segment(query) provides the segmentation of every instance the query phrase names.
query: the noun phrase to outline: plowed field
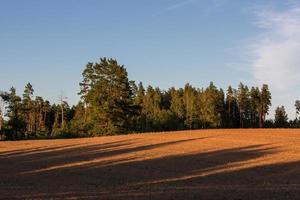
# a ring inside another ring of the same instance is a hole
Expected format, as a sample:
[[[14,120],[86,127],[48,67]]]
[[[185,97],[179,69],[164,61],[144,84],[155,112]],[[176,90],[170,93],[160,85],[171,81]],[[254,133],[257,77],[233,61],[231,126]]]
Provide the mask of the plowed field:
[[[7,142],[0,142],[0,199],[157,199],[300,199],[300,130],[286,130],[282,129],[274,130],[242,129],[240,130],[208,130],[145,134],[77,139],[53,140],[42,140]]]

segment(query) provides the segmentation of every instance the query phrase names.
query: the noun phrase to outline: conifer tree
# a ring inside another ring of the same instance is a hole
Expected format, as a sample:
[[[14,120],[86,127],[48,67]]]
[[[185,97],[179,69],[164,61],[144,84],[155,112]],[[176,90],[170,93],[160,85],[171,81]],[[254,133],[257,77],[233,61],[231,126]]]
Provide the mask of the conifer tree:
[[[169,91],[171,97],[170,104],[170,111],[174,113],[174,118],[176,118],[177,124],[177,128],[179,129],[183,129],[184,127],[184,123],[186,115],[185,105],[184,102],[183,95],[183,91],[182,89],[176,90],[175,88],[171,88]]]
[[[250,91],[250,115],[251,127],[258,127],[259,125],[259,112],[260,98],[260,91],[258,87],[252,87]]]
[[[136,116],[132,119],[134,120],[133,125],[133,130],[142,132],[146,130],[145,129],[146,118],[143,112],[142,113],[143,107],[143,103],[145,95],[145,90],[143,85],[142,82],[140,82],[137,87],[134,98],[134,103],[136,114]]]
[[[261,92],[260,99],[259,114],[260,112],[259,119],[260,123],[260,127],[263,127],[264,123],[266,119],[266,115],[269,113],[269,109],[272,104],[271,103],[271,92],[269,90],[268,85],[264,84],[262,87]]]
[[[226,100],[225,105],[227,113],[226,121],[225,125],[226,123],[225,127],[231,128],[235,128],[239,127],[239,112],[237,98],[237,91],[230,86],[229,86],[227,90]]]
[[[193,124],[195,123],[197,119],[196,114],[197,116],[196,105],[196,92],[195,88],[193,88],[190,84],[186,84],[184,88],[183,101],[184,101],[186,114],[185,119],[185,124],[189,130],[193,128]]]
[[[12,87],[9,92],[7,98],[8,106],[7,113],[7,117],[9,118],[8,122],[8,126],[11,130],[11,134],[8,135],[8,139],[17,139],[24,138],[25,135],[24,134],[26,130],[26,124],[22,115],[22,108],[21,99],[16,93],[16,89],[13,87]]]
[[[245,121],[248,119],[248,115],[249,101],[249,90],[247,86],[246,86],[242,83],[239,84],[238,93],[238,97],[237,95],[239,109],[240,117],[240,128],[244,128]]]
[[[80,93],[83,100],[89,111],[91,121],[89,122],[93,127],[91,131],[94,134],[112,134],[126,131],[127,127],[127,123],[131,115],[131,111],[130,107],[132,104],[132,93],[126,69],[122,66],[118,64],[117,60],[111,59],[101,58],[99,63],[89,63],[83,73],[83,80],[80,85],[81,89]]]
[[[205,127],[220,127],[222,122],[222,117],[224,109],[224,93],[221,89],[220,92],[213,83],[212,81],[209,86],[205,89],[203,96],[202,102],[202,119],[205,125]]]
[[[296,114],[296,121],[298,118],[299,113],[300,115],[300,100],[296,100],[295,102]]]
[[[35,134],[35,116],[34,107],[34,103],[32,99],[34,90],[32,85],[29,83],[27,83],[24,90],[23,95],[23,103],[22,101],[23,107],[23,113],[26,124],[26,131],[27,137],[31,135],[31,134]]]
[[[288,124],[288,116],[285,110],[284,106],[280,106],[282,107],[277,107],[275,111],[275,126],[278,128],[286,128]]]

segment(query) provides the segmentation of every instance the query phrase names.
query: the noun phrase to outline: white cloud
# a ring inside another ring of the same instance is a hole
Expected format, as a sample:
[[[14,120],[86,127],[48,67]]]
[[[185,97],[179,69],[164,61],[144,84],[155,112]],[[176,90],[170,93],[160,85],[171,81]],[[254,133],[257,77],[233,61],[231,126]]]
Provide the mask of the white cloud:
[[[194,1],[195,0],[182,0],[184,1],[180,1],[162,9],[158,12],[153,15],[154,16],[158,16],[173,10],[178,9]]]
[[[251,52],[254,59],[251,63],[252,68],[255,79],[261,83],[269,83],[273,89],[283,91],[295,86],[300,85],[300,6],[295,3],[292,7],[284,11],[264,10],[256,13],[258,18],[256,25],[263,30],[263,34],[255,41],[255,45],[250,46]]]
[[[195,2],[196,4],[197,0],[180,0],[160,10],[156,13],[153,14],[153,18],[154,17],[161,15],[162,15],[171,11],[179,9],[187,5]],[[216,10],[217,10],[223,6],[227,0],[210,0],[208,6],[204,8],[201,7],[199,11],[199,13],[201,13],[205,15],[208,15]]]
[[[289,115],[290,119],[294,119],[295,114],[294,101],[300,98],[300,93],[298,89],[300,85],[300,6],[299,2],[289,0],[284,7],[283,5],[280,10],[276,10],[273,5],[255,10],[255,15],[256,19],[255,24],[260,30],[260,34],[252,40],[247,42],[247,47],[246,52],[249,53],[247,66],[250,64],[249,68],[254,78],[254,81],[258,84],[266,83],[270,86],[272,94],[272,106],[270,114],[271,119],[274,115],[274,111],[277,106],[284,105],[286,108]]]

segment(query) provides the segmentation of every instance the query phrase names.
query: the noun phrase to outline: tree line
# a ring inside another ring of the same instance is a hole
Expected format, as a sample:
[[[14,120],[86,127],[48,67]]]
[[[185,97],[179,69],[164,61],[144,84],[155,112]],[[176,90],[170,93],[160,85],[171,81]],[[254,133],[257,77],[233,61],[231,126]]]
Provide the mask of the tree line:
[[[1,92],[0,97],[3,105],[0,111],[0,129],[1,137],[7,139],[21,139],[43,137],[77,137],[107,135],[141,132],[168,131],[177,130],[215,128],[246,128],[279,127],[299,127],[300,122],[297,116],[295,120],[289,122],[284,107],[276,108],[275,120],[266,120],[271,104],[271,94],[266,83],[260,87],[249,87],[240,82],[237,89],[230,86],[225,91],[216,87],[212,81],[207,88],[197,88],[187,83],[182,89],[173,87],[167,90],[162,90],[158,87],[149,86],[145,88],[141,82],[137,84],[128,78],[128,74],[125,67],[121,65],[114,59],[101,58],[99,63],[88,63],[82,74],[83,78],[80,84],[80,102],[71,108],[62,96],[57,104],[53,104],[39,96],[34,96],[34,88],[29,82],[25,87],[22,97],[18,96],[13,86],[8,92]],[[300,101],[296,101],[295,107],[298,115],[300,112]]]

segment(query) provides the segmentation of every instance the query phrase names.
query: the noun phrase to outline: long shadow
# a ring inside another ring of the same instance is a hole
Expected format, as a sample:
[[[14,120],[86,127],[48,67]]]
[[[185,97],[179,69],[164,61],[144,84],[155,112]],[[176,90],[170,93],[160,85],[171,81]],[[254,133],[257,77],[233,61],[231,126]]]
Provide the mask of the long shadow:
[[[10,174],[2,176],[0,180],[0,193],[7,198],[33,199],[31,198],[44,199],[50,198],[59,199],[73,198],[86,199],[287,199],[291,197],[299,197],[300,171],[299,162],[271,165],[243,169],[227,170],[231,167],[238,167],[244,163],[272,154],[278,153],[279,150],[271,145],[254,145],[237,148],[224,149],[208,152],[196,152],[162,157],[151,159],[144,159],[135,155],[140,151],[149,150],[175,144],[179,145],[185,142],[201,140],[206,138],[197,138],[186,140],[179,140],[142,146],[131,146],[134,141],[122,141],[118,143],[95,145],[65,149],[59,149],[53,152],[39,152],[7,158],[0,159],[1,163],[5,162],[6,169],[13,161],[21,164],[24,168],[13,165]],[[52,169],[51,167],[59,166],[76,162],[87,161],[119,155],[128,154],[131,155],[104,162],[88,163],[84,165],[75,165]],[[35,171],[46,168],[51,168],[45,171]],[[0,176],[4,172],[0,166]]]
[[[69,145],[61,144],[54,147],[46,147],[38,146],[40,147],[27,148],[16,150],[6,151],[0,152],[0,158],[6,158],[25,157],[31,155],[43,154],[47,152],[50,152],[50,154],[54,154],[58,151],[60,150],[71,149],[77,149],[74,147],[83,146],[87,143],[80,143],[78,144],[73,144]],[[91,145],[87,145],[84,147],[89,146],[87,147],[95,146],[103,148],[103,147],[112,145],[116,145],[116,146],[122,143],[129,142],[128,138],[127,140],[121,140],[113,142],[110,142],[102,144]],[[74,148],[69,148],[72,147]]]
[[[60,149],[66,149],[70,147],[74,147],[79,146],[79,144],[77,145],[74,144],[70,145],[63,145],[52,147],[40,147],[26,148],[18,150],[14,150],[8,151],[0,152],[0,158],[4,158],[19,157],[37,153],[37,152],[41,153],[49,151],[54,151]]]
[[[42,170],[46,168],[57,167],[76,163],[92,161],[92,160],[119,155],[133,153],[140,151],[149,150],[169,145],[181,143],[191,141],[199,140],[205,138],[194,138],[196,139],[177,140],[173,141],[147,145],[141,146],[137,146],[131,147],[130,145],[137,141],[128,140],[124,140],[120,141],[101,144],[78,146],[74,145],[73,148],[71,145],[67,148],[62,147],[64,146],[43,149],[43,150],[35,149],[23,153],[19,152],[15,153],[10,152],[9,154],[0,155],[0,162],[4,165],[0,166],[0,170],[6,169],[7,171],[11,171],[5,166],[16,166],[14,165],[22,166],[22,168],[18,169],[16,173],[20,174],[28,172]]]
[[[138,188],[147,186],[152,187],[156,185],[160,185],[165,183],[169,186],[173,183],[178,184],[182,178],[204,173],[208,173],[214,170],[218,170],[227,167],[227,165],[258,158],[270,154],[275,153],[276,149],[262,145],[254,145],[240,148],[225,149],[211,152],[176,155],[146,160],[141,160],[118,164],[119,160],[109,165],[102,166],[97,164],[92,164],[83,168],[79,168],[76,170],[83,172],[91,173],[100,178],[95,180],[95,184],[101,187],[108,187],[107,182],[111,183],[111,188],[122,186],[125,184],[131,187],[136,187]],[[104,180],[102,174],[110,174],[106,181],[97,181],[100,179]],[[188,184],[194,184],[190,180]],[[75,173],[76,169],[74,169]]]

